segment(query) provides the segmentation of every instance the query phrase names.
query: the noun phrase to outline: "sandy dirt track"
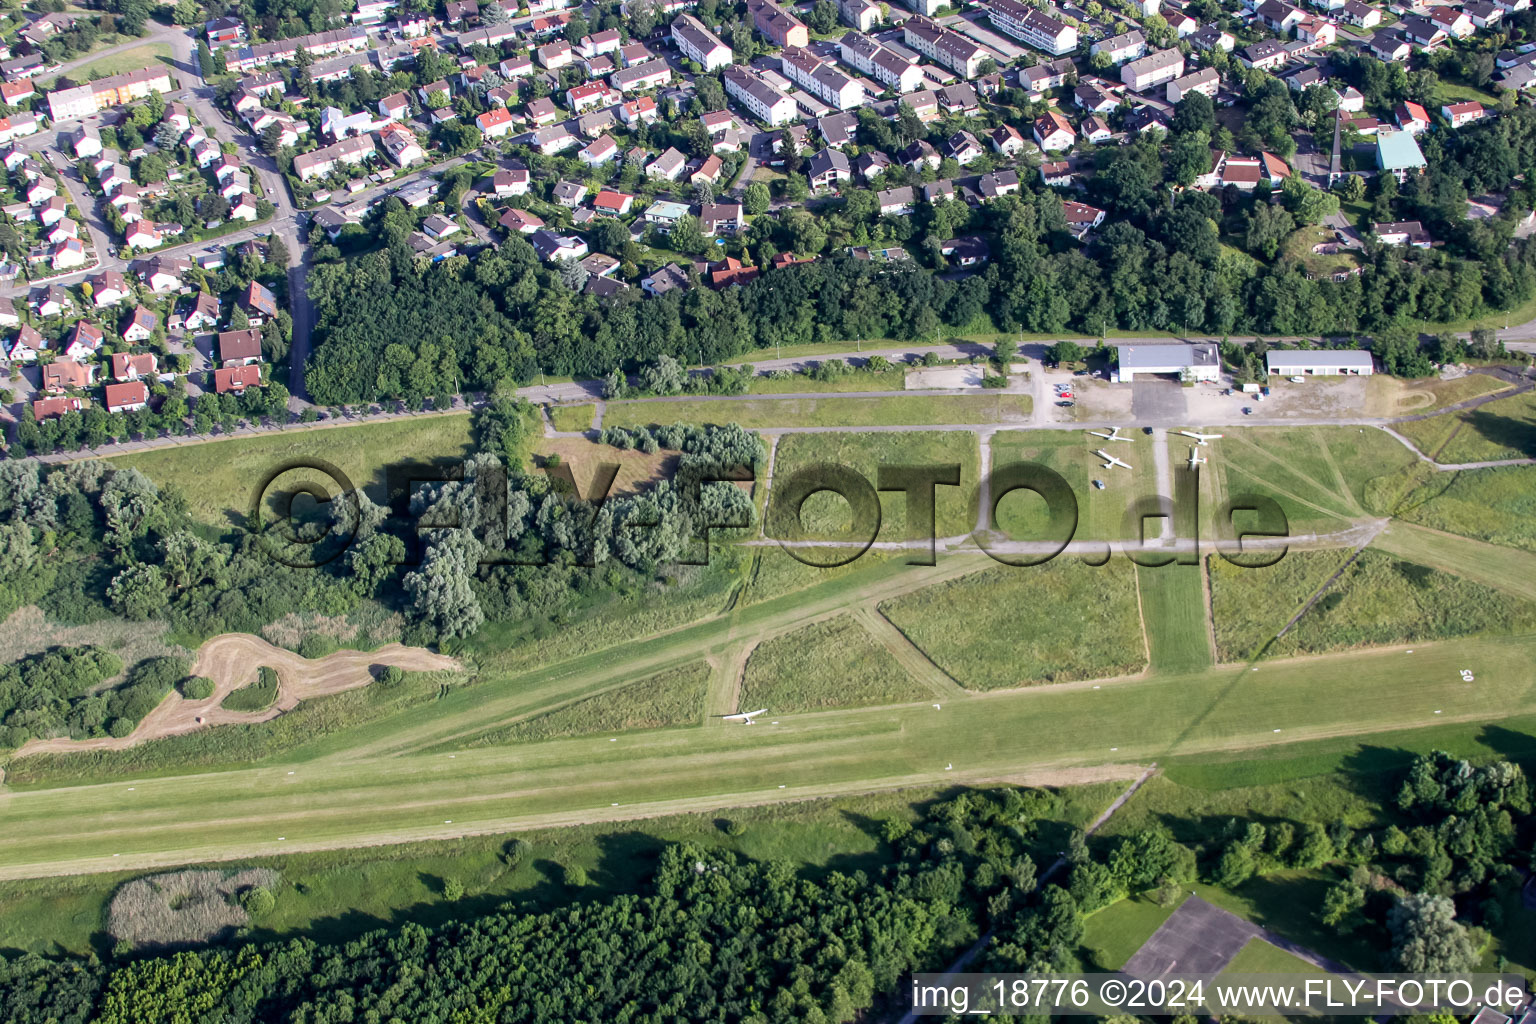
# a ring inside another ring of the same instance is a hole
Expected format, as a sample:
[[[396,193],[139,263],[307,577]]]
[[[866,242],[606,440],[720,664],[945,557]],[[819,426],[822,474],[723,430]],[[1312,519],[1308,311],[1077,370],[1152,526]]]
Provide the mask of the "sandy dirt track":
[[[210,726],[268,721],[297,706],[302,701],[363,686],[373,681],[371,667],[381,665],[421,671],[459,668],[454,658],[395,643],[370,651],[341,650],[313,661],[250,634],[225,634],[209,639],[199,649],[191,672],[214,680],[214,694],[206,700],[190,701],[174,690],[124,738],[103,737],[84,740],[61,738],[30,741],[17,751],[17,756],[95,750],[125,749],[141,742],[192,732]],[[278,697],[270,707],[258,712],[234,712],[218,706],[230,692],[256,681],[260,666],[273,667],[279,678]]]

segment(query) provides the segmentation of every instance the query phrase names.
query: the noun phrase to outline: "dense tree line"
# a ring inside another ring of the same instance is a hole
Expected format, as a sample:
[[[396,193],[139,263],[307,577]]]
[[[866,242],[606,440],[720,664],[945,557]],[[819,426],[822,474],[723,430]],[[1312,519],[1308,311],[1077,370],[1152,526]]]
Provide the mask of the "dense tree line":
[[[527,241],[514,236],[496,249],[427,266],[399,240],[381,251],[316,267],[310,287],[319,312],[319,344],[310,366],[310,389],[324,403],[410,398],[447,387],[489,388],[502,379],[527,382],[541,371],[601,379],[619,366],[631,370],[665,355],[688,363],[714,363],[782,345],[870,338],[936,340],[945,331],[983,328],[1097,335],[1112,329],[1194,331],[1213,334],[1370,334],[1414,321],[1459,321],[1515,305],[1536,293],[1536,241],[1512,238],[1518,218],[1533,205],[1514,175],[1536,164],[1536,110],[1525,109],[1431,142],[1431,171],[1399,188],[1389,176],[1375,187],[1378,219],[1421,219],[1443,244],[1429,251],[1368,245],[1362,272],[1336,280],[1310,277],[1302,263],[1280,251],[1300,223],[1316,222],[1329,207],[1329,197],[1292,179],[1274,203],[1233,190],[1177,190],[1177,184],[1209,169],[1208,111],[1186,100],[1167,147],[1148,140],[1101,151],[1087,192],[1112,218],[1082,247],[1068,234],[1059,196],[1031,188],[973,209],[959,202],[924,205],[911,218],[879,218],[861,191],[824,217],[801,210],[757,219],[740,242],[743,254],[761,264],[778,252],[825,253],[825,259],[766,272],[747,285],[718,292],[700,286],[649,299],[633,289],[607,301],[578,293],[557,268],[542,266]],[[942,238],[978,230],[992,237],[993,260],[983,272],[962,278],[848,258],[837,244],[881,240],[925,250]],[[1512,187],[1502,214],[1481,221],[1465,218],[1467,195]]]

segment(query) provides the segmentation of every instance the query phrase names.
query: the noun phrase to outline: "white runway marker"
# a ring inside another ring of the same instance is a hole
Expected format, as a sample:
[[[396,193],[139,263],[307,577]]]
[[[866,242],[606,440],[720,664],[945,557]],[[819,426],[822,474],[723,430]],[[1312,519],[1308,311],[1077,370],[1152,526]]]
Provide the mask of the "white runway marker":
[[[610,737],[609,742],[616,742],[616,738],[611,738]]]
[[[290,771],[286,773],[290,776],[297,774],[293,771]]]
[[[1112,752],[1116,752],[1118,751],[1118,747],[1113,747],[1109,749]]]
[[[941,709],[941,705],[937,703],[931,705],[937,710]]]
[[[1442,714],[1442,710],[1437,710],[1433,713],[1437,715]]]
[[[277,837],[278,842],[279,841],[283,841],[287,838],[285,837]]]
[[[944,770],[952,770],[953,766],[952,767],[952,763],[950,763],[946,765],[946,769]]]
[[[1273,729],[1273,733],[1277,733],[1277,734],[1281,732],[1281,729]]]
[[[1099,685],[1095,685],[1091,687],[1094,690],[1099,690],[1101,687]]]
[[[787,787],[784,785],[779,785],[778,787],[779,789],[783,789]]]

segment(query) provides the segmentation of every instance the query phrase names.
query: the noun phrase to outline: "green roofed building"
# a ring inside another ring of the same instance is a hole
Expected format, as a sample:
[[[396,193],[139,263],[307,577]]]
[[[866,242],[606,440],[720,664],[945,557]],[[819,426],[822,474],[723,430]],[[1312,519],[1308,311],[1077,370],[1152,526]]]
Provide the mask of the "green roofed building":
[[[1391,173],[1401,181],[1410,173],[1421,173],[1426,167],[1426,161],[1413,135],[1404,131],[1390,132],[1382,131],[1377,136],[1377,166],[1382,172]]]

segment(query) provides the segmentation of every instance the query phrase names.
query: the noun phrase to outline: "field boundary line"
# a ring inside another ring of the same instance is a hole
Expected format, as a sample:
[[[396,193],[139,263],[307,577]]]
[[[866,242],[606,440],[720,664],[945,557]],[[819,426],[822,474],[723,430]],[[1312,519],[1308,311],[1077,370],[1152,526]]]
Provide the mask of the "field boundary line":
[[[1334,584],[1361,556],[1386,526],[1382,523],[1368,536],[1333,574],[1319,586],[1301,608],[1275,635],[1270,642],[1281,639],[1323,596]]]
[[[863,604],[851,610],[853,617],[877,642],[882,644],[912,678],[925,685],[939,698],[974,698],[976,694],[964,688],[936,663],[874,605]]]
[[[1146,622],[1141,590],[1140,569],[1143,567],[1133,561],[1133,588],[1135,592],[1140,630],[1143,642],[1143,649],[1146,666],[1139,675],[1146,676],[1153,672],[1149,631]]]

